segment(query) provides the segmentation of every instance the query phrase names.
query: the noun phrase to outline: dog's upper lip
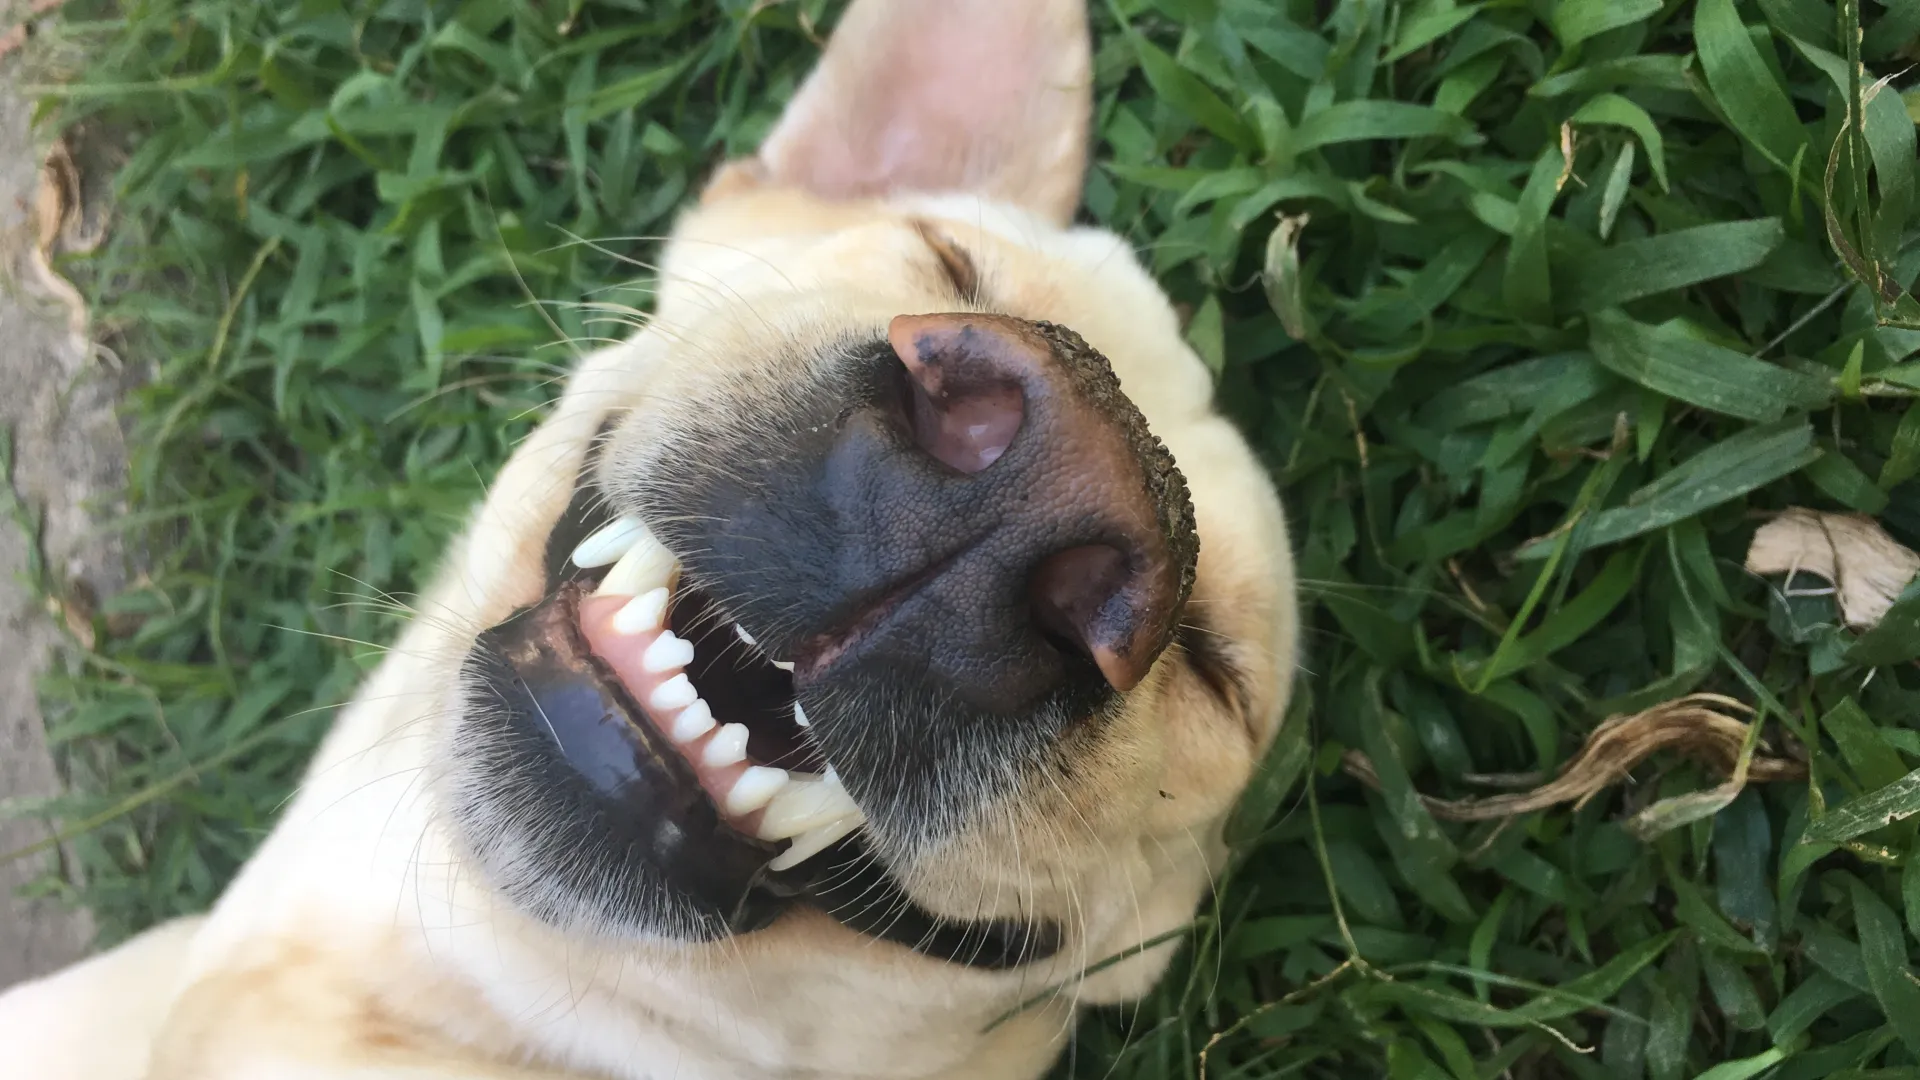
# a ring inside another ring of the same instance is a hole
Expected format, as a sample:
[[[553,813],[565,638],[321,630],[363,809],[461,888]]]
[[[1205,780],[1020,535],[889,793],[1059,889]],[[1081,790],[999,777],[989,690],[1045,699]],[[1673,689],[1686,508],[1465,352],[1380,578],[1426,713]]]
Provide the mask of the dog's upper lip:
[[[834,621],[833,628],[808,635],[794,648],[794,673],[797,685],[818,682],[846,653],[857,648],[862,639],[883,627],[890,617],[907,604],[929,583],[978,542],[977,536],[951,554],[846,606],[842,615]]]

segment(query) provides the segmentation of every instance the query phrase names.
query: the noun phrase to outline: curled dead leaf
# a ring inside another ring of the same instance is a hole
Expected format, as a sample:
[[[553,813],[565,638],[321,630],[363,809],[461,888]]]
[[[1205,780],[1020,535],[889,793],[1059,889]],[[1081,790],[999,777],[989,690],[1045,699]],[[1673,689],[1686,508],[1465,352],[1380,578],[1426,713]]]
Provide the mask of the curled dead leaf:
[[[1860,629],[1876,625],[1920,570],[1920,555],[1893,539],[1876,521],[1863,515],[1829,513],[1795,507],[1786,511],[1756,531],[1747,556],[1746,569],[1759,575],[1809,573],[1830,582],[1847,625]]]
[[[92,588],[84,581],[76,579],[68,582],[63,596],[48,597],[46,602],[49,614],[56,616],[82,649],[90,651],[96,646],[94,619],[98,609],[97,597]]]
[[[1559,134],[1559,145],[1563,160],[1561,170],[1555,182],[1555,193],[1564,189],[1569,180],[1576,179],[1574,172],[1577,139],[1572,122],[1562,122]]]
[[[1263,279],[1270,304],[1281,321],[1286,332],[1297,341],[1308,341],[1314,336],[1315,327],[1304,301],[1301,261],[1298,248],[1302,232],[1311,219],[1305,213],[1298,215],[1279,214],[1278,223],[1269,238],[1265,256]]]
[[[68,313],[68,331],[77,349],[86,352],[88,339],[88,314],[85,302],[78,290],[54,268],[53,261],[63,247],[78,247],[65,242],[77,232],[81,214],[81,185],[79,171],[64,142],[54,142],[42,164],[33,207],[33,237],[26,250],[27,280],[40,290],[60,303]]]
[[[1729,777],[1727,782],[1707,791],[1664,800],[1634,815],[1627,827],[1638,835],[1647,836],[1717,811],[1736,796],[1747,780],[1762,782],[1803,778],[1806,766],[1792,759],[1754,754],[1743,762],[1750,724],[1727,713],[1751,714],[1752,709],[1735,699],[1713,694],[1696,694],[1666,702],[1634,714],[1610,717],[1595,728],[1577,754],[1550,781],[1523,792],[1460,800],[1420,797],[1433,817],[1454,821],[1496,820],[1571,802],[1578,808],[1600,792],[1626,778],[1632,769],[1655,752],[1674,749]],[[1359,751],[1348,751],[1342,761],[1345,772],[1378,791],[1381,785],[1371,761]]]

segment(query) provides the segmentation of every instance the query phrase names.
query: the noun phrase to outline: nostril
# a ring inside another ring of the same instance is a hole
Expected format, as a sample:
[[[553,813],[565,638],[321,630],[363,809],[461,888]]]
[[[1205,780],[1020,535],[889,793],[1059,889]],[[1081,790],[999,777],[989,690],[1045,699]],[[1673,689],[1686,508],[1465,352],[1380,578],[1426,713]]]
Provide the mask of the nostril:
[[[1043,344],[1009,328],[1005,319],[947,314],[896,317],[889,326],[888,339],[907,376],[909,424],[917,444],[934,458],[963,473],[980,473],[1006,453],[1022,427],[1027,410],[1026,384],[1046,369],[1049,359]]]
[[[1051,555],[1039,564],[1029,582],[1029,595],[1035,620],[1042,630],[1068,647],[1069,651],[1093,661],[1113,687],[1124,691],[1137,684],[1144,671],[1135,671],[1126,656],[1133,635],[1131,606],[1127,595],[1133,575],[1124,552],[1104,543],[1072,547]]]
[[[1006,384],[979,386],[935,396],[919,379],[909,379],[911,401],[908,413],[909,425],[916,443],[931,456],[955,469],[968,474],[981,472],[1000,458],[1011,444],[1023,421],[1024,399],[1018,386]]]

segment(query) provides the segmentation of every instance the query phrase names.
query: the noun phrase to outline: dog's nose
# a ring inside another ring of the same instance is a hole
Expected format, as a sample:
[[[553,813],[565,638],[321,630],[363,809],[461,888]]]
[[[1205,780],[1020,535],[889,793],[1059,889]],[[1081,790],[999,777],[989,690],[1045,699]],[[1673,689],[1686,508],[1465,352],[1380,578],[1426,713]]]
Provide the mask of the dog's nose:
[[[1114,689],[1129,690],[1141,680],[1172,633],[1186,585],[1176,537],[1180,507],[1167,507],[1169,461],[1122,395],[1104,359],[1062,329],[1003,316],[957,313],[897,316],[889,325],[888,342],[908,374],[906,418],[915,446],[958,475],[938,502],[973,508],[975,522],[953,518],[955,532],[980,532],[974,548],[932,571],[921,587],[940,597],[1001,598],[950,609],[954,621],[936,628],[927,644],[931,666],[964,672],[998,667],[996,652],[1025,645],[1037,632],[1090,659]]]
[[[661,537],[767,655],[787,662],[810,715],[863,692],[889,709],[960,706],[973,716],[1016,717],[1068,704],[1083,717],[1099,695],[1138,686],[1170,639],[1192,583],[1198,543],[1185,481],[1101,354],[1066,327],[987,313],[898,315],[881,340],[854,345],[754,409],[712,409],[715,434],[678,442],[647,491]]]

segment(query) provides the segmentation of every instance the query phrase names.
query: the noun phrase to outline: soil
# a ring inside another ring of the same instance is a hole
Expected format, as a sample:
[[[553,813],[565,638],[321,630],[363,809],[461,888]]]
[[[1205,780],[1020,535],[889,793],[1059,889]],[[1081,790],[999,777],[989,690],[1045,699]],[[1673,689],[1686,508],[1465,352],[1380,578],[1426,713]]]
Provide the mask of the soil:
[[[33,132],[17,56],[0,61],[0,438],[12,437],[13,469],[5,479],[27,512],[30,527],[0,516],[0,856],[43,840],[51,834],[36,805],[61,789],[36,696],[36,680],[70,640],[44,590],[69,598],[109,596],[126,582],[126,557],[116,536],[99,528],[124,512],[119,500],[125,476],[125,444],[115,407],[130,379],[113,357],[91,344],[82,309],[36,266],[33,254],[47,216],[41,166],[48,143],[47,132]],[[61,900],[23,895],[22,888],[51,872],[66,873],[58,851],[0,863],[0,988],[64,966],[86,954],[94,932],[90,917]],[[13,502],[0,491],[0,507]]]

